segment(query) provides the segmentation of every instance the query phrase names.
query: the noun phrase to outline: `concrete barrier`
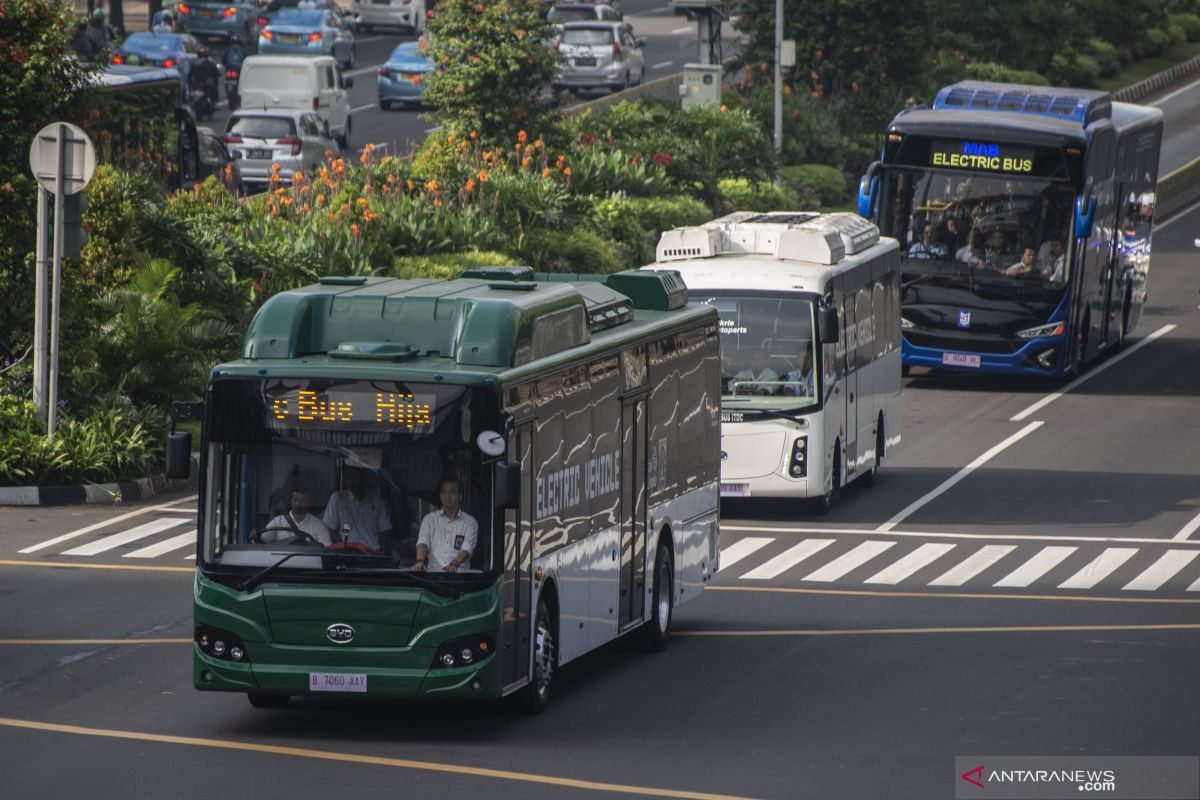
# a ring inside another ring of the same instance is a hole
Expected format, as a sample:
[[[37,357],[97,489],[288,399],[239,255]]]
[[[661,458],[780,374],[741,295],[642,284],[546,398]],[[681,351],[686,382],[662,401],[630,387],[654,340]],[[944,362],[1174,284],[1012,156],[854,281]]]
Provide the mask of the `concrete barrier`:
[[[1156,191],[1155,212],[1155,221],[1162,221],[1200,201],[1200,158],[1196,158],[1187,165],[1159,178]]]
[[[1185,79],[1200,72],[1200,56],[1196,56],[1136,83],[1111,93],[1113,101],[1134,102]]]

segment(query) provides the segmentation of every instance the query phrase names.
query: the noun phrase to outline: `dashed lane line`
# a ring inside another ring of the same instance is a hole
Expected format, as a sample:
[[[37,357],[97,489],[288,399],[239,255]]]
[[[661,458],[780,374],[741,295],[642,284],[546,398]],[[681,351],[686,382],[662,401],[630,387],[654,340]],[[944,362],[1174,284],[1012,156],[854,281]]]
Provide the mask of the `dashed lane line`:
[[[467,776],[530,784],[536,784],[598,792],[691,800],[747,800],[741,797],[703,792],[619,784],[497,769],[484,768],[468,765],[385,757],[229,740],[146,733],[122,730],[97,728],[0,717],[0,726],[56,733],[227,750],[270,754],[333,762],[364,764],[409,770]]]

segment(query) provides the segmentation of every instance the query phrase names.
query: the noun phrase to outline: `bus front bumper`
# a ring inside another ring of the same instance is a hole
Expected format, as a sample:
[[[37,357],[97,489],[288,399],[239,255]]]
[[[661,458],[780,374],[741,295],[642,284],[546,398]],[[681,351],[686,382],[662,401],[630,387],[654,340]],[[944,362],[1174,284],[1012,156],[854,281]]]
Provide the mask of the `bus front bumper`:
[[[1013,353],[995,353],[956,351],[912,345],[906,337],[902,337],[902,363],[906,366],[917,366],[940,370],[967,373],[1056,376],[1062,374],[1066,337],[1055,337],[1031,339]]]
[[[246,642],[247,662],[237,663],[213,657],[194,645],[194,687],[204,691],[256,692],[264,694],[293,696],[380,697],[403,699],[441,698],[478,699],[499,697],[501,689],[497,656],[493,655],[473,665],[454,668],[431,669],[436,647],[419,647],[373,652],[366,650],[313,648]],[[326,675],[343,677],[326,681]]]

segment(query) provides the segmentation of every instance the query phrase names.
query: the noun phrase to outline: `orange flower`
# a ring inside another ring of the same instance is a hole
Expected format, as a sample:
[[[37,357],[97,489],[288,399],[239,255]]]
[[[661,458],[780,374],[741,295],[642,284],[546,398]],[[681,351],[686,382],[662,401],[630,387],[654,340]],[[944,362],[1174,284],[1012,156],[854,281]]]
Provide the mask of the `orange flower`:
[[[284,196],[281,201],[285,205],[290,206],[294,203],[293,198]]]
[[[447,138],[447,143],[451,145],[455,143],[456,138],[454,134],[450,134]]]
[[[534,143],[535,146],[540,149],[544,148],[544,142],[539,136]]]
[[[565,161],[565,155],[560,154],[556,161],[556,168],[560,170],[563,166]]]
[[[514,32],[517,39],[523,39],[527,32],[523,29],[518,29]]]
[[[526,145],[524,149],[525,155],[530,156],[533,152],[533,145]]]
[[[368,210],[364,211],[364,220],[369,221],[376,219],[378,215],[368,209]]]
[[[489,151],[483,151],[482,157],[485,161],[492,159],[492,153],[489,149]]]
[[[489,174],[487,170],[481,170],[477,173],[477,177],[481,183],[487,183],[489,180]]]
[[[350,205],[347,203],[342,203],[339,208],[339,214],[345,213],[350,210]]]
[[[528,167],[530,163],[530,157],[526,157],[521,160],[521,165],[524,169]]]
[[[728,108],[726,104],[721,104],[720,107],[720,111],[723,112],[727,112]]]
[[[281,169],[281,165],[277,163],[273,163],[272,168],[273,172],[278,173]]]
[[[435,193],[438,191],[438,184],[436,179],[430,179],[423,187],[428,191]]]
[[[542,176],[544,179],[550,177],[552,170],[548,167],[544,167],[542,171]]]
[[[318,206],[324,204],[326,198],[323,193],[317,195],[316,202]]]
[[[275,189],[275,194],[278,195],[283,195],[285,191],[282,187]]]
[[[469,178],[466,183],[464,187],[467,193],[473,192],[476,187],[475,179]]]
[[[518,141],[523,144],[527,141],[527,132],[521,129],[518,133]]]
[[[442,201],[439,199],[435,198],[433,202],[434,208],[438,208],[442,207]]]
[[[565,175],[569,177],[572,173],[571,167],[567,167],[563,169],[564,175]]]
[[[465,93],[465,84],[460,84],[454,89],[454,93],[460,95]]]
[[[471,130],[469,135],[472,140],[478,139],[477,138],[478,134],[476,130]]]
[[[407,189],[412,192],[415,188],[414,182],[409,178],[406,182]]]
[[[306,204],[299,209],[300,212],[305,214],[310,213],[311,209],[309,205]]]
[[[484,7],[482,3],[476,3],[474,7],[476,12],[478,13],[482,13],[484,11]]]
[[[368,200],[365,198],[359,198],[357,201],[360,207],[365,208],[368,206]]]
[[[360,228],[356,223],[352,223],[350,227],[353,235],[357,238],[360,234]]]
[[[304,181],[304,176],[302,172],[298,171],[293,174],[292,179],[293,184],[297,184]]]

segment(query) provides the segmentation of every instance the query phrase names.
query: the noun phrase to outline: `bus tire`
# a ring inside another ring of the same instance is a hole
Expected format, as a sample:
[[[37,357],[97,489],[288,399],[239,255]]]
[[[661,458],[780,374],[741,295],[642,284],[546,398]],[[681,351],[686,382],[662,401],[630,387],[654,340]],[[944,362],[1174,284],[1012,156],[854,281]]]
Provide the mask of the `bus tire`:
[[[876,482],[878,469],[880,468],[884,453],[885,442],[884,429],[884,421],[881,413],[878,419],[874,458],[870,469],[859,478],[859,482],[861,486],[870,487],[874,486]]]
[[[254,692],[248,692],[247,697],[251,705],[256,708],[275,709],[284,707],[290,702],[290,695],[283,695]]]
[[[539,600],[536,612],[534,631],[535,642],[532,678],[524,693],[524,711],[531,715],[541,714],[549,704],[552,679],[557,666],[557,655],[555,633],[556,626],[548,605],[544,600]]]
[[[673,615],[674,583],[673,562],[669,549],[665,546],[659,546],[656,558],[652,599],[651,618],[642,626],[642,649],[651,652],[661,652],[667,647]]]
[[[840,440],[835,440],[834,447],[834,455],[831,484],[830,490],[812,501],[812,510],[814,514],[821,516],[826,515],[831,509],[834,501],[839,491],[841,479],[841,447]]]

